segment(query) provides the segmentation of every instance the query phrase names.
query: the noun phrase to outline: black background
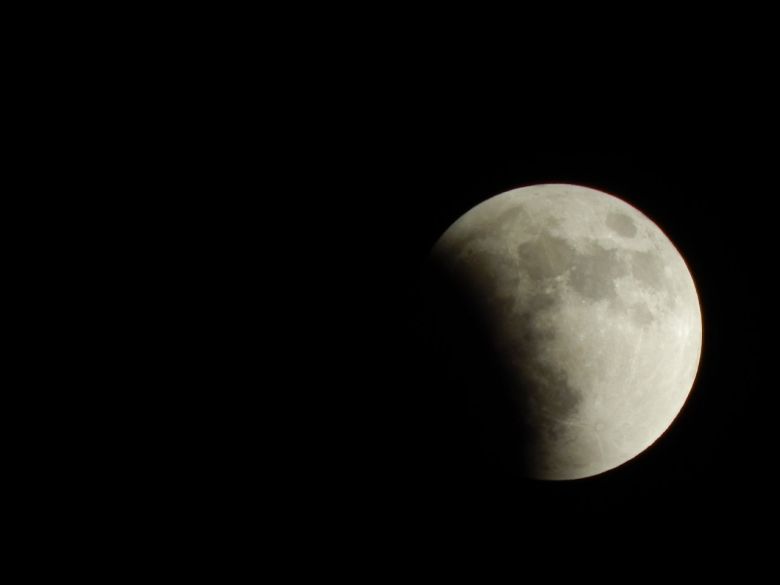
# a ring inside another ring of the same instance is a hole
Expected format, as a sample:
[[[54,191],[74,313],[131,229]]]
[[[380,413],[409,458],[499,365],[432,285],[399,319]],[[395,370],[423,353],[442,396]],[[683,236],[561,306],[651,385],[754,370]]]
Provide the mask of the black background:
[[[53,180],[51,214],[66,234],[48,247],[65,257],[63,278],[45,286],[43,302],[74,322],[60,328],[54,344],[79,353],[54,373],[54,417],[67,427],[45,442],[63,451],[63,472],[45,480],[35,508],[52,501],[72,517],[55,543],[71,542],[74,527],[132,556],[172,556],[178,547],[195,570],[218,548],[253,561],[275,545],[285,550],[283,571],[303,568],[320,576],[325,565],[371,571],[361,583],[400,569],[405,583],[420,563],[444,572],[480,549],[510,551],[519,571],[539,566],[547,577],[567,568],[580,575],[633,561],[632,579],[659,563],[714,564],[737,555],[746,569],[766,554],[776,518],[775,275],[778,125],[773,33],[726,13],[718,24],[707,14],[619,15],[587,13],[616,36],[605,35],[569,12],[571,31],[560,26],[561,14],[508,16],[501,25],[476,22],[467,10],[456,25],[445,15],[326,15],[339,25],[297,8],[284,26],[269,18],[231,16],[226,26],[187,26],[179,13],[161,28],[167,50],[147,45],[144,35],[119,40],[133,72],[99,42],[85,41],[87,55],[104,55],[105,63],[72,72],[90,59],[65,55],[65,74],[43,92],[42,120],[55,104],[54,140],[29,134],[54,152],[62,169],[34,169]],[[644,212],[667,233],[689,264],[703,306],[704,342],[700,370],[690,399],[671,429],[650,449],[614,471],[576,482],[532,482],[495,463],[479,440],[491,417],[479,419],[429,357],[420,326],[419,282],[425,256],[441,233],[471,206],[509,189],[542,182],[574,182],[613,193]],[[131,541],[126,548],[105,536],[119,530]],[[86,279],[73,270],[71,258],[85,258]],[[80,319],[94,311],[98,325],[86,331]],[[84,370],[97,389],[79,393]],[[99,523],[83,524],[81,501]],[[75,431],[83,438],[75,448],[62,441]],[[66,207],[86,225],[60,219]],[[74,333],[89,337],[89,350],[74,342]],[[78,252],[60,247],[78,235]],[[85,421],[64,414],[67,402]],[[137,67],[136,47],[149,52]],[[92,116],[94,133],[80,126]]]

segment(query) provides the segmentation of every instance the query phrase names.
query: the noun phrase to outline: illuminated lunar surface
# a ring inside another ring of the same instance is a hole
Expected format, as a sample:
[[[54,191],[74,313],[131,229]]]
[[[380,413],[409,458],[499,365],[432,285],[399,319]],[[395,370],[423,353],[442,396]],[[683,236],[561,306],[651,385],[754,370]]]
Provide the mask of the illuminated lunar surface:
[[[486,200],[463,215],[438,239],[431,257],[469,297],[485,323],[491,350],[506,372],[513,417],[524,432],[521,446],[525,474],[538,479],[565,480],[592,476],[619,466],[648,448],[671,425],[690,393],[699,363],[702,336],[700,308],[694,282],[680,254],[659,227],[635,208],[611,195],[577,185],[547,184],[515,189]]]

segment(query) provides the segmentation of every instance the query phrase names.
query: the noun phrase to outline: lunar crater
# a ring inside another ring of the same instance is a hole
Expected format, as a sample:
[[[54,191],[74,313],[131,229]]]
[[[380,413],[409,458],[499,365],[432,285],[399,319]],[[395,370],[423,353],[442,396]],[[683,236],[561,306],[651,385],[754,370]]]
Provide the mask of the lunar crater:
[[[592,244],[587,253],[578,254],[575,261],[570,274],[569,283],[575,291],[586,298],[596,301],[606,299],[615,299],[616,293],[615,280],[627,272],[627,266],[621,259],[618,251],[613,249],[607,249],[597,244]]]
[[[606,225],[612,230],[619,235],[627,238],[631,238],[635,236],[637,232],[637,228],[632,219],[627,215],[617,212],[611,212],[607,214]]]
[[[666,279],[664,273],[664,267],[658,254],[651,251],[640,252],[636,251],[631,253],[630,258],[631,271],[633,275],[639,282],[648,287],[659,290],[665,290]]]
[[[536,239],[520,244],[517,248],[517,256],[520,268],[527,272],[533,279],[541,279],[554,278],[563,274],[573,266],[573,261],[578,252],[564,239],[556,237],[545,231],[540,234]]]

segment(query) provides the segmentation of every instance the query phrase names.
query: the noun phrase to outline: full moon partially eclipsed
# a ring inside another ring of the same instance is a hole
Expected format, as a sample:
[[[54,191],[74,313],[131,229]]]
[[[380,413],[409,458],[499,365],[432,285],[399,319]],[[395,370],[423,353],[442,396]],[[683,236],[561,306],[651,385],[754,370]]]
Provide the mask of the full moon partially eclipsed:
[[[578,185],[546,184],[514,189],[491,198],[473,208],[451,225],[433,247],[431,258],[437,273],[445,278],[450,293],[455,289],[465,311],[479,322],[479,331],[498,370],[511,424],[519,431],[505,439],[519,442],[513,448],[525,473],[535,479],[567,480],[588,477],[613,469],[638,455],[658,439],[678,415],[691,390],[698,367],[702,338],[701,314],[695,286],[685,262],[667,236],[640,211],[614,196]]]

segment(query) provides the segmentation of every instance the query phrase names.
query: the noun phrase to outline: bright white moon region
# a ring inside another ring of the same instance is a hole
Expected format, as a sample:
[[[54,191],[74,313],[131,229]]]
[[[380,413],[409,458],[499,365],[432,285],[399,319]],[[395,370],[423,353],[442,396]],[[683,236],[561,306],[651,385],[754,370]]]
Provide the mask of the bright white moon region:
[[[489,326],[491,349],[509,373],[512,402],[518,424],[526,430],[523,451],[525,472],[536,479],[571,480],[600,474],[630,460],[653,444],[673,422],[690,393],[698,368],[702,339],[701,311],[693,279],[680,253],[657,225],[632,206],[615,197],[590,188],[565,184],[542,184],[512,190],[486,200],[463,215],[440,237],[431,254],[435,262],[465,285]]]

